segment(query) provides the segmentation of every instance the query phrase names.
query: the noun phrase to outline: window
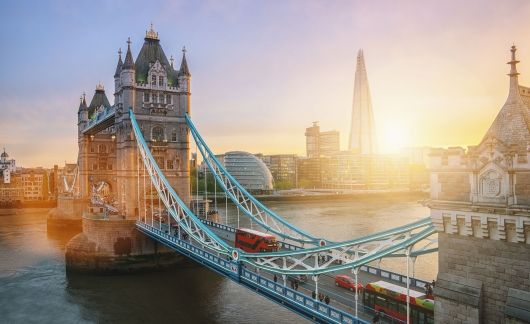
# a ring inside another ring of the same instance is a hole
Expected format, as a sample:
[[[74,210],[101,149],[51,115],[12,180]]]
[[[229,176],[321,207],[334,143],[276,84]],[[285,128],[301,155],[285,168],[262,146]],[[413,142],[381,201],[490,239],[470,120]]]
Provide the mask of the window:
[[[166,99],[167,103],[167,104],[171,104],[172,102],[172,97],[169,93],[167,96],[167,101]]]
[[[95,152],[95,148],[94,145],[91,145],[90,148],[90,152],[93,153]]]
[[[98,151],[100,153],[106,153],[106,146],[102,144],[100,146],[99,144]]]
[[[108,164],[108,170],[112,170],[113,169],[112,164]]]
[[[167,169],[172,170],[174,168],[173,161],[171,160],[167,160]]]
[[[155,75],[152,75],[151,82],[152,85],[156,85],[156,83],[157,79]]]
[[[159,76],[159,86],[163,86],[164,84],[164,77],[163,76]]]
[[[161,169],[164,169],[164,158],[160,156],[156,156],[154,157],[157,164]]]
[[[145,102],[149,102],[149,99],[150,97],[148,92],[144,92],[143,101]]]
[[[160,94],[159,97],[160,103],[164,104],[165,102],[165,96],[162,94]]]
[[[177,140],[177,132],[174,130],[173,129],[171,136],[171,140],[172,142],[176,142]]]
[[[157,142],[162,142],[164,139],[164,132],[163,128],[159,126],[155,126],[152,130],[152,140],[156,141]]]

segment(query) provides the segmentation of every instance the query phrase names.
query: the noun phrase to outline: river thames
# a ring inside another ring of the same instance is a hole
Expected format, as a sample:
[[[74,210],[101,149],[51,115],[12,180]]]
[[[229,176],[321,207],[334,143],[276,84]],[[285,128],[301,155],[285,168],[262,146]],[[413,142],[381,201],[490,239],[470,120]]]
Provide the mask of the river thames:
[[[65,231],[47,233],[46,226],[47,209],[21,209],[17,210],[0,210],[0,309],[4,323],[144,323],[151,322],[168,323],[172,322],[191,323],[290,323],[306,322],[302,318],[207,269],[190,262],[177,269],[164,272],[115,276],[70,275],[65,272],[64,256],[65,244],[77,233]],[[361,198],[344,200],[269,201],[265,204],[305,231],[334,240],[350,239],[408,223],[428,216],[429,210],[418,202],[419,197],[401,197],[365,196]],[[434,279],[437,272],[437,254],[418,257],[415,268],[417,277],[428,280]],[[405,260],[400,258],[382,262],[380,267],[403,273],[406,266]],[[237,224],[237,213],[229,209],[228,223]],[[224,205],[218,207],[224,220]],[[246,226],[247,222],[241,221],[241,226]]]

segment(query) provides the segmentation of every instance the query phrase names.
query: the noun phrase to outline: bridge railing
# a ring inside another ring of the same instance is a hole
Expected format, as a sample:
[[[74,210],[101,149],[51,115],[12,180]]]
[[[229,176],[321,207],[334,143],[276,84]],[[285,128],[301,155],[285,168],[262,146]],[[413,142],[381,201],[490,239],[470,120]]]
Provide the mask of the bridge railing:
[[[316,317],[321,316],[331,320],[330,322],[355,324],[360,323],[368,323],[330,305],[317,301],[310,297],[266,278],[242,266],[241,262],[234,262],[229,258],[216,255],[177,237],[172,235],[167,230],[161,230],[137,220],[137,225],[140,230],[149,236],[175,249],[181,253],[189,257],[219,273],[227,275],[238,282],[240,282],[276,301],[291,303],[291,307],[299,310],[307,315]]]
[[[242,271],[242,279],[262,289],[265,289],[271,293],[273,293],[291,301],[301,307],[311,311],[315,311],[339,323],[369,323],[365,321],[357,318],[346,312],[316,300],[311,297],[273,281],[247,269],[243,268]]]

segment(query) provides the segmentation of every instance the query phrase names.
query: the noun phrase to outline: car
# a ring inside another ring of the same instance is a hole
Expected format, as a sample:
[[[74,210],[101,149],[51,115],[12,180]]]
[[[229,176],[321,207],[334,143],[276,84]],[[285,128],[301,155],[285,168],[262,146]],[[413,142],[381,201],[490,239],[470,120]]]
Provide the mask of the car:
[[[353,292],[355,289],[355,281],[350,277],[346,275],[339,275],[335,276],[335,284],[336,286],[348,289]],[[364,289],[362,283],[358,282],[357,286],[358,292],[360,292]]]

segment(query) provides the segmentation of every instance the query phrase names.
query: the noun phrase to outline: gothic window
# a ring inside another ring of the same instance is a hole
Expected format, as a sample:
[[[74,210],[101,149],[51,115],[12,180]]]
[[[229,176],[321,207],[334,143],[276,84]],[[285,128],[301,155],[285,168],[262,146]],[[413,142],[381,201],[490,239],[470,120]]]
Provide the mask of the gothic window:
[[[163,86],[164,84],[164,77],[163,76],[159,76],[159,86]]]
[[[151,95],[152,102],[157,103],[158,101],[158,95],[154,93]]]
[[[142,97],[144,97],[143,101],[145,102],[149,102],[149,99],[150,97],[148,92],[144,92],[144,96]]]
[[[95,152],[95,148],[94,145],[91,145],[90,148],[90,152],[93,153]]]
[[[162,142],[164,139],[164,132],[163,128],[159,126],[155,126],[152,130],[152,140],[158,142]]]
[[[171,140],[172,142],[176,142],[177,140],[177,134],[176,130],[173,130],[171,136]]]
[[[156,156],[154,157],[156,162],[159,167],[159,168],[164,169],[164,162],[165,162],[163,157],[161,156]]]
[[[167,168],[168,170],[172,170],[174,168],[173,161],[171,160],[167,160]]]
[[[160,103],[164,104],[165,102],[165,96],[162,94],[160,94],[159,97]]]
[[[156,81],[157,81],[156,75],[152,75],[151,82],[152,85],[156,85]]]
[[[172,96],[168,94],[167,97],[167,104],[171,104],[172,102]]]
[[[106,146],[102,144],[100,144],[98,148],[98,152],[101,153],[106,153]]]

